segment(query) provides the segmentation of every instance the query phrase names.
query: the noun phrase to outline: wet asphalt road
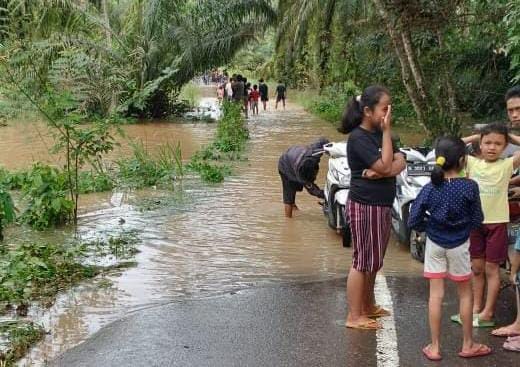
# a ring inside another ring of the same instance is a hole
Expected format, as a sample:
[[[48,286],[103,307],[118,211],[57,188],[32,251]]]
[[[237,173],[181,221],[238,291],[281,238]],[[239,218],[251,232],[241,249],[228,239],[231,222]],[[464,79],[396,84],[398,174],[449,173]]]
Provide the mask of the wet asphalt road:
[[[383,344],[391,342],[375,332],[345,329],[342,325],[345,317],[345,280],[292,284],[255,288],[212,298],[171,303],[137,311],[102,329],[91,338],[50,363],[51,366],[240,366],[394,366],[520,366],[520,354],[504,351],[501,347],[503,339],[490,336],[489,329],[474,330],[476,339],[493,347],[494,353],[488,357],[466,360],[456,356],[462,340],[460,326],[449,322],[449,315],[457,312],[457,300],[455,288],[450,284],[446,293],[443,323],[443,362],[429,362],[421,355],[421,348],[428,342],[427,311],[427,282],[420,277],[385,277],[394,310],[397,350],[391,350],[399,362],[392,362],[391,356],[384,356],[389,351]],[[513,291],[509,288],[501,293],[498,311],[500,325],[512,321],[515,312]]]

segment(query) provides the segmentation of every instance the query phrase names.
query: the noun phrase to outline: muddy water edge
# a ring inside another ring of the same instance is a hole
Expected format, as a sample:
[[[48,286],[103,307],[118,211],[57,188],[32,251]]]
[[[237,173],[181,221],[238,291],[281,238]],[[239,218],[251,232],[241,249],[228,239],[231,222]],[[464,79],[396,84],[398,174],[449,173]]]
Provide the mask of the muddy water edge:
[[[30,316],[50,332],[18,365],[25,366],[39,366],[86,339],[102,327],[130,312],[160,304],[192,298],[204,298],[255,286],[266,286],[283,282],[318,280],[344,277],[350,264],[351,250],[342,248],[339,237],[329,229],[316,199],[304,193],[298,195],[297,200],[300,210],[292,220],[284,219],[281,201],[281,186],[276,166],[279,155],[291,144],[309,143],[319,136],[325,136],[332,140],[344,139],[331,124],[315,118],[298,106],[289,103],[286,111],[275,111],[273,103],[268,111],[247,120],[251,138],[244,155],[247,159],[237,163],[232,176],[220,185],[204,185],[196,178],[188,177],[171,192],[152,189],[86,195],[82,202],[78,233],[84,236],[123,230],[136,230],[142,242],[134,267],[109,274],[81,284],[61,294],[50,309],[33,308]],[[53,163],[53,158],[46,153],[50,138],[45,135],[43,125],[26,124],[0,128],[0,142],[5,149],[0,157],[0,165],[10,169],[26,167],[36,157]],[[141,139],[150,148],[167,141],[180,141],[185,158],[211,139],[215,124],[203,124],[153,122],[124,127],[128,136]],[[392,241],[385,266],[386,273],[417,274],[422,270],[420,264],[411,259],[408,250]],[[71,230],[50,231],[37,234],[20,233],[13,228],[12,237],[35,236],[41,241],[57,240],[73,235]],[[324,158],[319,180],[323,184],[327,165]],[[123,144],[113,156],[129,153],[128,147]],[[416,143],[420,137],[413,136],[402,139],[407,143]]]

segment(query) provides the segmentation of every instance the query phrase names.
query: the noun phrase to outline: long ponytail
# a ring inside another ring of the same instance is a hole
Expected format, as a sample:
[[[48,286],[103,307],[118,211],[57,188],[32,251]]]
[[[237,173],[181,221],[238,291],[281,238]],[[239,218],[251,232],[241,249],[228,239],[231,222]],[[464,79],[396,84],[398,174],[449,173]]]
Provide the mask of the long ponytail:
[[[339,132],[346,134],[348,134],[360,125],[362,121],[363,115],[363,111],[360,100],[358,102],[358,98],[354,97],[349,103],[345,109],[342,118],[341,125],[338,129]]]
[[[341,125],[338,129],[339,132],[346,134],[350,133],[362,123],[363,119],[363,114],[365,107],[367,107],[372,110],[379,102],[383,95],[390,95],[389,91],[384,87],[376,85],[367,87],[364,91],[362,95],[355,97],[349,102],[344,111],[341,122]]]

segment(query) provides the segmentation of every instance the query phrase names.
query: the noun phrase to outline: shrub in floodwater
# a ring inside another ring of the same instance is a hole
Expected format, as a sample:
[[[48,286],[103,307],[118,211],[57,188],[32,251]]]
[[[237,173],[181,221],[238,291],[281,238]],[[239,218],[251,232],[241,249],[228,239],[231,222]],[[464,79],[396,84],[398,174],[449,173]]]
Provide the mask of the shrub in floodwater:
[[[82,194],[100,192],[109,191],[114,188],[114,183],[110,176],[104,173],[100,173],[89,171],[84,171],[80,173],[78,178],[79,182],[79,192]]]
[[[218,183],[223,181],[226,175],[230,174],[230,170],[229,166],[225,165],[213,164],[204,160],[196,159],[192,159],[187,167],[200,174],[201,178],[206,182],[213,183]]]
[[[16,216],[15,211],[15,207],[12,199],[9,193],[3,188],[0,183],[0,241],[4,240],[3,239],[3,229],[4,225],[9,223],[14,222]]]
[[[147,150],[142,142],[133,142],[131,145],[133,150],[133,154],[130,158],[120,159],[117,163],[119,170],[119,178],[123,181],[131,184],[137,187],[142,187],[151,186],[174,180],[184,174],[181,151],[179,143],[175,145],[169,143],[161,145],[158,150],[157,158],[155,157]]]
[[[0,168],[0,186],[2,186],[8,190],[16,190],[21,189],[26,179],[27,175],[26,171],[15,172],[11,172],[5,169]]]
[[[45,333],[44,329],[39,325],[37,325],[30,321],[22,320],[8,320],[0,322],[0,340],[2,344],[2,349],[0,352],[0,361],[3,361],[5,366],[12,365],[15,361],[24,356],[29,348],[43,337]]]
[[[70,246],[54,244],[40,244],[26,243],[5,250],[0,256],[0,301],[4,306],[13,305],[27,305],[31,300],[55,295],[59,289],[80,279],[93,276],[97,273],[93,267],[80,264],[76,259],[82,254],[78,246]]]
[[[222,182],[225,176],[231,173],[230,167],[226,165],[211,163],[208,161],[231,160],[236,160],[240,158],[240,153],[243,149],[244,143],[249,137],[247,128],[245,124],[245,120],[242,115],[242,106],[236,103],[224,102],[222,118],[218,122],[217,130],[214,142],[194,154],[191,159],[188,167],[199,174],[204,182],[217,183]]]
[[[227,102],[223,102],[223,112],[222,117],[218,122],[216,137],[214,144],[220,152],[226,152],[239,151],[243,149],[244,143],[248,138],[249,136],[247,128],[245,124],[245,120],[242,114],[242,105],[237,103]]]
[[[27,199],[28,203],[27,207],[20,217],[21,221],[28,224],[37,229],[42,229],[67,223],[73,216],[74,203],[69,197],[70,184],[66,173],[50,166],[44,165],[37,162],[27,174],[26,179],[22,187],[23,198]]]

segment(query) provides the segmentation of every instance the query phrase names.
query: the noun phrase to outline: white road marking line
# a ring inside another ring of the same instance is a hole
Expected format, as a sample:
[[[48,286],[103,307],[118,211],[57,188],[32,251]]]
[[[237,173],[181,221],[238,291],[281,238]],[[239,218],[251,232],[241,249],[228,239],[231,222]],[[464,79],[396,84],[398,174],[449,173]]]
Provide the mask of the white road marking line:
[[[391,294],[388,288],[386,279],[384,275],[378,275],[375,282],[375,293],[376,303],[388,310],[392,315],[388,317],[380,318],[383,327],[384,328],[376,331],[377,348],[376,352],[377,362],[377,367],[394,367],[399,366],[399,358],[398,349],[396,328],[394,316],[394,312]]]

